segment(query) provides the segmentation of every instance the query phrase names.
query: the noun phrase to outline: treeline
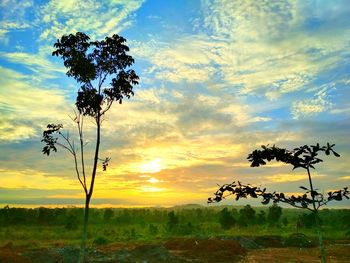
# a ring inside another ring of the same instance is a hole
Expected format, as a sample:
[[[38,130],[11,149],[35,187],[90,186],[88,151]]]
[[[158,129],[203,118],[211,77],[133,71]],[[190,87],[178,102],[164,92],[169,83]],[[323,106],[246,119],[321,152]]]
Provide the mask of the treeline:
[[[312,214],[293,209],[284,209],[275,204],[269,207],[257,208],[253,208],[249,205],[239,208],[231,206],[219,207],[207,207],[149,208],[117,208],[91,209],[91,219],[90,224],[94,225],[127,226],[139,226],[144,228],[148,227],[150,234],[157,234],[161,228],[164,231],[186,235],[195,232],[197,229],[206,225],[219,225],[224,231],[236,227],[262,226],[275,227],[284,227],[291,226],[297,228],[312,228],[314,225],[314,218]],[[39,225],[44,226],[62,226],[69,230],[78,229],[81,225],[81,221],[83,213],[83,208],[45,208],[43,207],[30,209],[24,208],[14,208],[6,206],[0,210],[0,226],[22,225],[35,226]],[[320,211],[320,217],[324,226],[336,227],[342,229],[350,229],[350,209],[325,209]]]
[[[229,229],[235,226],[244,227],[258,225],[266,225],[270,227],[285,227],[292,224],[296,228],[312,228],[315,224],[315,219],[313,214],[304,211],[300,211],[293,209],[284,209],[276,204],[272,204],[269,208],[264,210],[263,209],[255,210],[249,204],[238,210],[237,208],[228,209],[227,207],[221,210],[219,214],[219,220],[220,224],[223,229]],[[320,211],[321,223],[325,226],[333,226],[335,225],[341,229],[348,229],[350,226],[350,209],[341,209],[333,210],[325,209]],[[286,212],[282,211],[286,210]]]

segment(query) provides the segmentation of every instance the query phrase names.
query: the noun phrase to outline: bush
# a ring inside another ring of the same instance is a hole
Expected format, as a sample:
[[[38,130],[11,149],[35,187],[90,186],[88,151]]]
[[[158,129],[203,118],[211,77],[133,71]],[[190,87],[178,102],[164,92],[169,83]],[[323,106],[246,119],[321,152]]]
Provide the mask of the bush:
[[[297,247],[301,248],[310,247],[314,247],[316,244],[305,235],[300,233],[294,233],[287,237],[285,241],[285,246],[292,247]]]
[[[150,224],[149,227],[149,234],[153,236],[158,234],[159,232],[159,230],[157,226],[152,224]]]
[[[106,238],[102,236],[98,236],[100,237],[95,238],[93,242],[94,245],[104,245],[109,243],[109,240]]]
[[[239,224],[242,226],[254,225],[256,222],[256,213],[254,209],[249,205],[245,205],[242,209],[239,210]]]
[[[275,203],[273,205],[269,207],[267,218],[267,220],[270,226],[277,226],[279,225],[282,214],[282,208]]]
[[[67,219],[66,218],[65,229],[70,230],[76,230],[78,227],[78,219],[77,217],[73,215],[69,215]]]
[[[228,210],[229,209],[225,208],[224,209],[220,211],[219,216],[219,222],[222,228],[225,229],[229,229],[233,227],[236,223],[236,221],[234,217],[232,215]]]
[[[177,215],[175,215],[174,211],[172,211],[168,213],[167,228],[167,229],[169,232],[173,232],[178,225],[179,223],[179,219]]]

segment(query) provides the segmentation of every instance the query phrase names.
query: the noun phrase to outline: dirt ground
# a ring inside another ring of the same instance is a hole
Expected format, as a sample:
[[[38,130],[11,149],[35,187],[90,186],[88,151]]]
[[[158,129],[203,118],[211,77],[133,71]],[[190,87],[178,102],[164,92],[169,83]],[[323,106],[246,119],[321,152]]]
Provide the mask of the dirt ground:
[[[319,251],[317,247],[282,247],[277,238],[269,237],[262,239],[266,241],[267,247],[260,241],[245,237],[243,238],[219,239],[215,238],[207,239],[183,238],[174,238],[158,244],[138,244],[132,245],[114,244],[90,248],[88,257],[90,262],[98,262],[113,263],[111,262],[132,263],[187,262],[213,263],[236,262],[246,262],[250,263],[269,262],[293,263],[302,262],[320,262],[319,256]],[[73,263],[77,262],[79,250],[73,247],[63,246],[51,248],[28,249],[21,247],[15,247],[10,243],[0,248],[0,263]],[[337,263],[341,263],[350,262],[350,240],[346,240],[333,243],[327,245],[328,262]]]

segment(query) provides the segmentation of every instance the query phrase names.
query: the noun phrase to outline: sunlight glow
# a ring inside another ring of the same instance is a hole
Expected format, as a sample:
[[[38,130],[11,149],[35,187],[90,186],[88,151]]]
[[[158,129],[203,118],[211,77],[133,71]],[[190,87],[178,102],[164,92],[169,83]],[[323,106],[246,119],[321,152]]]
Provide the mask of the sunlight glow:
[[[142,173],[156,173],[161,171],[162,170],[161,159],[159,159],[159,158],[147,163],[141,165],[140,169]],[[152,179],[151,177],[150,181]]]
[[[142,191],[147,192],[160,192],[164,190],[162,189],[157,187],[153,187],[145,186],[143,188],[142,186]]]
[[[157,183],[160,181],[156,178],[152,177],[146,181],[150,182],[148,183]]]

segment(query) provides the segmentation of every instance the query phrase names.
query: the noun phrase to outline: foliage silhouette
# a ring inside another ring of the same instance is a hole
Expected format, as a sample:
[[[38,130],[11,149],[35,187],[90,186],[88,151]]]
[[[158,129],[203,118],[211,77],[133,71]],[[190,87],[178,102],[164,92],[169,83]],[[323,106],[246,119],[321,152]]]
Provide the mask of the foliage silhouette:
[[[79,137],[79,148],[75,145],[74,140],[71,139],[68,132],[65,134],[62,132],[63,124],[49,124],[44,132],[42,141],[45,145],[42,150],[43,154],[50,155],[51,152],[57,152],[57,146],[64,148],[73,156],[76,175],[85,193],[84,227],[81,245],[80,263],[85,261],[85,251],[87,231],[89,216],[89,208],[90,202],[93,192],[98,163],[102,160],[102,168],[105,172],[111,158],[99,159],[99,153],[101,138],[101,124],[104,119],[106,113],[115,101],[121,104],[124,98],[129,98],[134,95],[133,86],[137,84],[139,79],[134,70],[130,69],[135,60],[127,53],[129,49],[124,38],[116,34],[101,41],[90,41],[90,38],[84,33],[78,32],[75,34],[64,35],[53,45],[56,49],[51,55],[61,57],[67,70],[67,76],[75,79],[80,85],[77,95],[76,102],[77,111],[72,119],[77,125]],[[83,125],[85,116],[93,118],[96,128],[96,138],[91,175],[89,185],[85,167],[84,145],[85,146]],[[106,78],[110,79],[110,85],[105,87]]]
[[[250,185],[250,184],[245,185],[240,182],[222,185],[215,194],[215,198],[208,198],[208,203],[218,202],[230,195],[234,195],[236,201],[242,198],[250,197],[255,198],[262,197],[263,199],[261,203],[265,205],[272,201],[276,203],[280,202],[285,203],[297,208],[308,209],[313,213],[318,234],[321,254],[322,258],[322,262],[326,262],[326,257],[321,230],[318,212],[319,208],[331,201],[341,201],[343,198],[350,199],[350,192],[347,187],[336,191],[332,191],[328,192],[327,197],[323,194],[313,187],[310,168],[315,169],[314,165],[324,161],[318,157],[318,154],[323,152],[327,155],[333,154],[336,158],[341,156],[333,150],[334,144],[327,143],[325,146],[320,146],[318,142],[316,145],[304,145],[294,149],[290,150],[279,148],[274,145],[270,147],[262,145],[262,150],[258,149],[249,154],[247,158],[251,163],[251,167],[258,167],[274,160],[293,165],[293,170],[297,168],[304,168],[307,172],[310,188],[303,186],[299,187],[306,191],[304,195],[293,196],[289,197],[285,194],[280,192],[266,192],[266,188],[261,189],[260,187]]]

